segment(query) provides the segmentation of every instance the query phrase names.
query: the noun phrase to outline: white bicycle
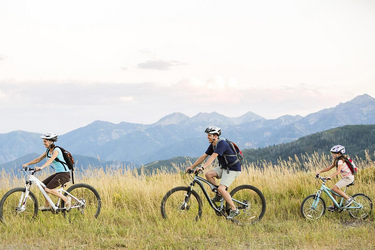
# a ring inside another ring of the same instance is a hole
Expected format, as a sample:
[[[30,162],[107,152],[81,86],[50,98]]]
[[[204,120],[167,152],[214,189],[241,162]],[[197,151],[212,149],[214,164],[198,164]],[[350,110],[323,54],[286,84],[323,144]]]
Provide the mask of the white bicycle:
[[[66,210],[64,201],[58,198],[56,205],[44,189],[45,185],[35,176],[36,170],[28,167],[23,169],[22,170],[26,178],[25,186],[12,189],[4,195],[0,202],[0,221],[5,224],[10,225],[17,223],[18,224],[21,220],[28,221],[35,219],[37,217],[39,208],[37,199],[33,192],[30,191],[32,184],[35,184],[49,204],[51,209],[40,211],[49,211],[55,214],[62,212],[63,216],[73,220],[79,217],[97,218],[99,215],[101,207],[101,199],[98,192],[91,186],[83,183],[74,184],[66,190],[63,188],[67,185],[62,185],[56,190],[66,196],[70,196],[72,205],[69,211]]]

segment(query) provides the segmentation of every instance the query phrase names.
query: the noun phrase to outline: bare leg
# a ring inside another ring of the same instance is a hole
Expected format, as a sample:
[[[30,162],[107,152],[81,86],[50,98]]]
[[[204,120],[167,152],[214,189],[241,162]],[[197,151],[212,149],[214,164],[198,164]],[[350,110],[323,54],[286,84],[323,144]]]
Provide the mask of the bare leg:
[[[351,197],[348,196],[341,190],[335,185],[332,189],[332,190],[343,197],[347,200]],[[336,199],[336,196],[333,197]]]
[[[237,209],[234,204],[232,200],[230,195],[226,189],[227,189],[227,187],[223,185],[219,185],[218,190],[221,194],[225,200],[230,206],[232,210],[236,210]]]
[[[63,195],[56,190],[55,189],[51,189],[45,188],[45,191],[50,194],[51,194],[60,198],[66,203],[68,201],[67,197]],[[47,200],[46,203],[48,207],[49,205],[48,201]]]
[[[216,180],[214,179],[218,177],[216,172],[213,170],[211,170],[205,173],[206,180],[207,179],[211,184],[216,185]]]

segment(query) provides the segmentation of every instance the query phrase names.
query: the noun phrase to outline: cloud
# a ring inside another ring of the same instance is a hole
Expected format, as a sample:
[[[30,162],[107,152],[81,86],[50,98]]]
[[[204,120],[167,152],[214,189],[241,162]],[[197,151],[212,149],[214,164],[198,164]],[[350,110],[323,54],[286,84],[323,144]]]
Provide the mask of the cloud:
[[[239,103],[243,97],[243,93],[235,78],[225,78],[220,76],[216,76],[205,80],[192,78],[181,81],[174,86],[177,91],[181,91],[185,93],[191,97],[188,97],[202,103],[229,103],[233,104],[235,103]]]
[[[143,63],[139,63],[138,66],[138,68],[143,69],[147,69],[164,70],[168,70],[173,66],[185,65],[185,64],[180,62],[174,61],[155,60],[151,60]]]
[[[134,98],[132,97],[134,96],[124,96],[120,97],[120,100],[124,102],[132,102]]]

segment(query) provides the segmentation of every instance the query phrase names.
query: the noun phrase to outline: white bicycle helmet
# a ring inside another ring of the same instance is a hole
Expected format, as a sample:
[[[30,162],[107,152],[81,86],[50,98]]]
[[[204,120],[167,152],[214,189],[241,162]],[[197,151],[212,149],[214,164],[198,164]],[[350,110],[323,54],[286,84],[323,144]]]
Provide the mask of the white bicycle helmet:
[[[338,153],[345,154],[346,152],[345,147],[341,145],[336,145],[332,147],[330,151],[332,153]]]
[[[217,134],[219,137],[221,134],[221,128],[214,126],[209,126],[211,127],[207,127],[205,130],[205,133],[213,134]]]
[[[50,140],[54,142],[57,141],[58,137],[58,135],[54,133],[50,132],[44,134],[40,137],[43,139],[45,139]]]

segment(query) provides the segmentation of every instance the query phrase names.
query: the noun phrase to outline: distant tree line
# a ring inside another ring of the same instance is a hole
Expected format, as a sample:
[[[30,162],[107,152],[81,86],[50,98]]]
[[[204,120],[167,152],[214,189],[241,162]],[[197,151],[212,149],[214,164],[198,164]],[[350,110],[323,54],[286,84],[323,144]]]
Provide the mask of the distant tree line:
[[[361,158],[365,158],[365,150],[368,150],[372,155],[375,150],[375,125],[347,125],[349,126],[340,127],[306,136],[292,142],[283,144],[275,145],[263,148],[255,149],[249,149],[243,150],[244,158],[247,162],[254,162],[262,160],[270,161],[276,163],[278,159],[286,160],[290,157],[294,158],[296,156],[300,158],[303,155],[316,153],[321,154],[329,154],[332,146],[339,144],[345,146],[348,154],[353,158],[357,156]]]

